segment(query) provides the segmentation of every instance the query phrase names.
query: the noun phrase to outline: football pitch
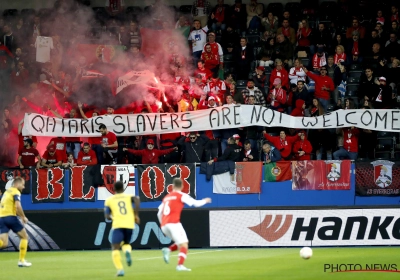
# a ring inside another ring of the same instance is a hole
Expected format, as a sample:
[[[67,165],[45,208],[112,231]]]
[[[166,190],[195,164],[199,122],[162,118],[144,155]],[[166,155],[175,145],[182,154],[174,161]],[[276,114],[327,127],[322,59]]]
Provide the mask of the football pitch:
[[[177,252],[171,254],[170,264],[164,264],[160,250],[136,250],[132,251],[133,265],[127,268],[124,261],[125,275],[122,279],[158,279],[162,280],[183,279],[219,280],[224,279],[244,279],[248,280],[259,279],[342,279],[400,279],[400,273],[386,271],[350,272],[332,272],[326,265],[342,265],[341,270],[354,268],[348,264],[359,264],[364,270],[368,266],[378,270],[392,270],[396,269],[400,272],[400,247],[355,247],[347,248],[338,247],[334,248],[313,248],[313,257],[308,260],[304,260],[299,257],[299,248],[265,248],[243,249],[190,249],[185,265],[193,270],[189,272],[176,272]],[[116,271],[112,264],[110,251],[61,251],[59,252],[28,252],[27,260],[33,263],[31,268],[17,268],[18,253],[12,252],[0,252],[0,279],[22,279],[26,280],[47,279],[114,279]]]

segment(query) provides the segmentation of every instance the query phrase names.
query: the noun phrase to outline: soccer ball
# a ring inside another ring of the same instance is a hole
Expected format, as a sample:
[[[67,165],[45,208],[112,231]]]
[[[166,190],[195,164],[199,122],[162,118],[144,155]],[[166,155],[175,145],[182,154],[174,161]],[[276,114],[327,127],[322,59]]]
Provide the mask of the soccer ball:
[[[304,259],[309,259],[311,258],[313,253],[311,248],[309,247],[303,247],[300,251],[300,257],[302,257]]]

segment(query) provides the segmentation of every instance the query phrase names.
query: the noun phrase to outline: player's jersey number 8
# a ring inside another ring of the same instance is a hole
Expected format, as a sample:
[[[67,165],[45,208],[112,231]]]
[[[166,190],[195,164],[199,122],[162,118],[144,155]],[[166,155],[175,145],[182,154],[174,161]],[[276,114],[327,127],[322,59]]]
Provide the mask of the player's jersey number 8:
[[[169,201],[168,201],[164,204],[163,211],[163,215],[166,216],[170,214],[170,212]]]
[[[118,201],[119,210],[121,215],[123,215],[127,214],[127,211],[126,206],[124,201],[120,201],[119,203]]]

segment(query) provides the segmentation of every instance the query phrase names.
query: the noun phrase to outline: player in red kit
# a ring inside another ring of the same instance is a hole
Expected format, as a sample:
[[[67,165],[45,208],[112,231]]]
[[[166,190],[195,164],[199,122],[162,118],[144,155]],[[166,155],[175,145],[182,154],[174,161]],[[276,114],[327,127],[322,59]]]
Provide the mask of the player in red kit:
[[[161,225],[162,232],[174,241],[174,244],[167,248],[162,249],[163,256],[166,263],[169,263],[169,256],[171,251],[175,251],[179,249],[177,271],[191,271],[191,269],[187,268],[183,265],[187,255],[188,249],[188,239],[185,231],[180,221],[181,213],[185,203],[190,206],[200,207],[211,202],[211,198],[205,198],[201,200],[195,200],[187,194],[182,192],[183,183],[181,179],[175,178],[173,181],[173,191],[164,197],[162,204],[158,208],[158,213],[157,215]]]

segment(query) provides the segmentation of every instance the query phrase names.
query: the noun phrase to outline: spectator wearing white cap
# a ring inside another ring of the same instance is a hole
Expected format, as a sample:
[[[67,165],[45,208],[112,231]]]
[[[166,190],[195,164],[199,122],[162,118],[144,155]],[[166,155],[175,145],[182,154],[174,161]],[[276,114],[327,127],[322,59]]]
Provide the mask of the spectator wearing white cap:
[[[392,92],[392,88],[388,86],[386,82],[386,78],[382,76],[378,78],[379,83],[377,88],[373,94],[372,99],[372,103],[375,109],[388,109],[392,108],[392,97],[393,99]]]
[[[282,83],[281,79],[277,78],[276,78],[273,83],[274,88],[271,90],[266,101],[270,103],[270,108],[277,111],[282,112],[284,111],[284,108],[286,104],[287,98],[287,93],[286,89],[282,88]]]

